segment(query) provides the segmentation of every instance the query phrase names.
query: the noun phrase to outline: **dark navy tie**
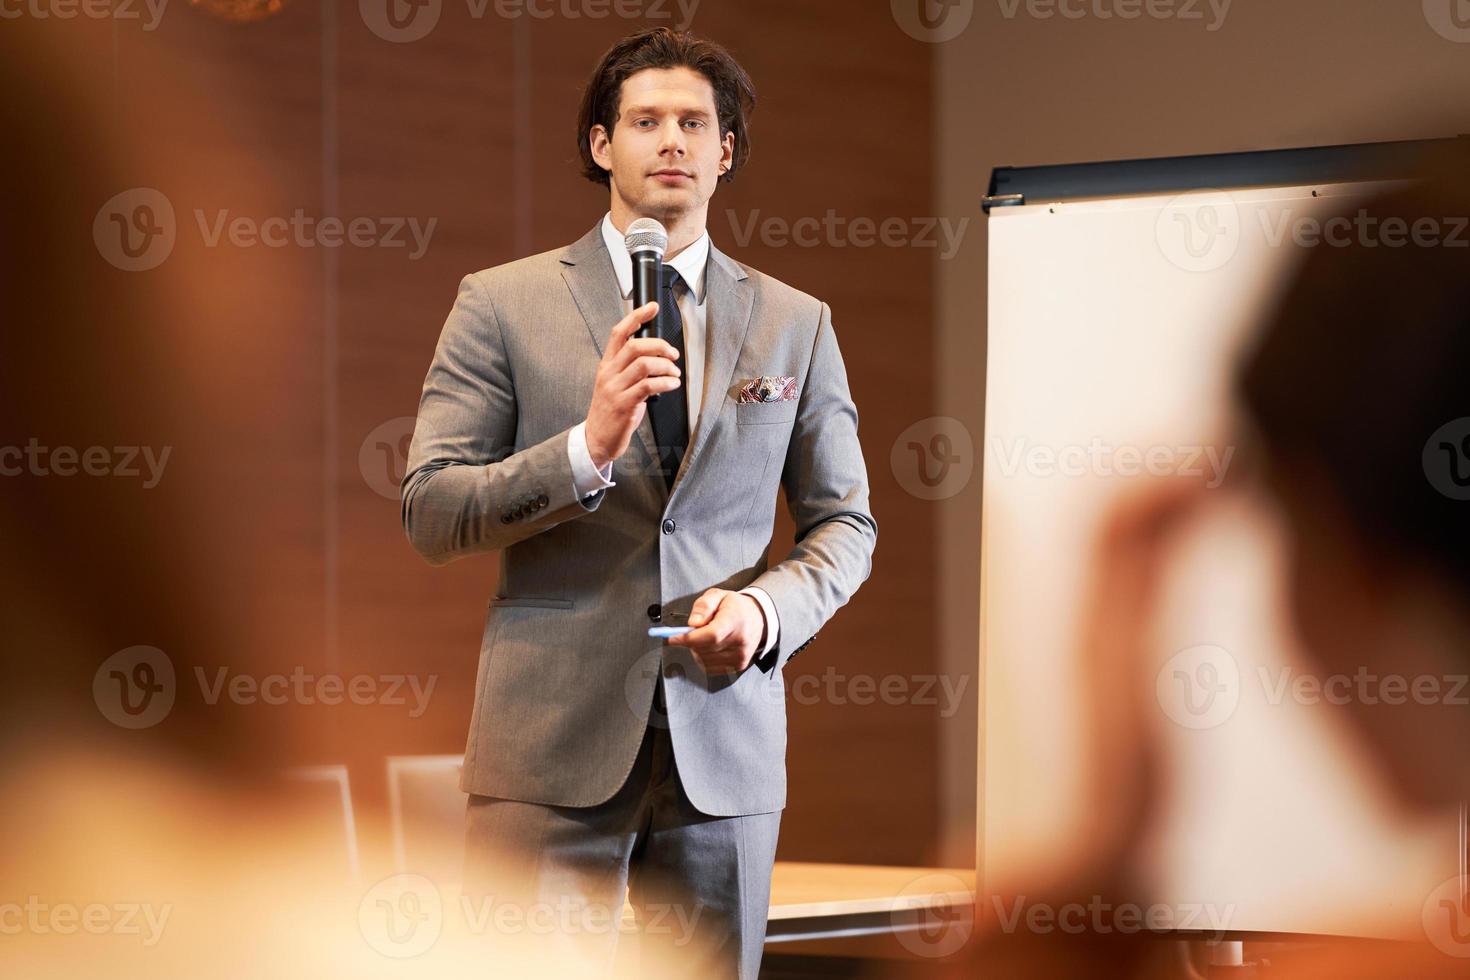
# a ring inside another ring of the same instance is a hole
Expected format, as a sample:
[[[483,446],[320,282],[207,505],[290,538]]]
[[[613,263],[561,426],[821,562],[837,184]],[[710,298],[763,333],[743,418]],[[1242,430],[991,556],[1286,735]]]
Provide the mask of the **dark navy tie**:
[[[679,274],[672,266],[666,264],[661,267],[662,287],[657,318],[657,334],[679,351],[679,357],[675,362],[681,370],[681,388],[663,393],[648,407],[660,460],[660,468],[667,485],[671,490],[687,446],[689,433],[686,390],[689,372],[685,360],[685,344],[682,318],[676,299],[676,286],[684,284]]]

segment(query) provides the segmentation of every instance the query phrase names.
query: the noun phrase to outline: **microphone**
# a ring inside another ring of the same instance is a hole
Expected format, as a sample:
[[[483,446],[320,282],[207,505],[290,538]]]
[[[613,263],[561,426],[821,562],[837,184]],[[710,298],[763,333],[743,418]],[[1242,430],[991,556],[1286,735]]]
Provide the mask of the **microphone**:
[[[663,225],[655,219],[644,217],[636,220],[630,224],[625,236],[625,245],[632,259],[633,279],[632,300],[635,309],[661,298],[661,272],[662,258],[668,246],[668,235]],[[640,338],[656,336],[656,319],[642,325],[634,335]]]

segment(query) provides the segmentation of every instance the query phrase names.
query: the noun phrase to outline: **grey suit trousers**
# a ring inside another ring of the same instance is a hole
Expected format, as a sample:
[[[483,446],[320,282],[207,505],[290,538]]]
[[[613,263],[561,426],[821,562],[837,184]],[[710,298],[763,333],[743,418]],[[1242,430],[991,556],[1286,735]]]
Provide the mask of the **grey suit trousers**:
[[[782,811],[716,818],[696,810],[684,790],[673,753],[661,676],[646,732],[628,779],[608,801],[592,807],[563,807],[472,794],[468,802],[464,894],[520,904],[515,920],[539,932],[520,946],[538,960],[557,967],[557,975],[599,976],[618,966],[619,975],[647,977],[686,976],[756,980],[766,933],[771,877]],[[636,925],[621,923],[625,892],[636,916]]]

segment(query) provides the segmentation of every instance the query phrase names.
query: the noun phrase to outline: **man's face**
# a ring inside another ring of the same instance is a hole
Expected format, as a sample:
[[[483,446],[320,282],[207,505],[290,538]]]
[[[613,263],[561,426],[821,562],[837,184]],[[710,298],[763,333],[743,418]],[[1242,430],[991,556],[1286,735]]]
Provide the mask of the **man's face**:
[[[718,180],[733,158],[734,134],[720,137],[713,87],[705,77],[692,69],[681,67],[669,69],[646,69],[629,76],[622,85],[617,117],[612,134],[597,124],[589,133],[593,158],[609,172],[613,199],[634,214],[656,218],[668,224],[706,207]]]

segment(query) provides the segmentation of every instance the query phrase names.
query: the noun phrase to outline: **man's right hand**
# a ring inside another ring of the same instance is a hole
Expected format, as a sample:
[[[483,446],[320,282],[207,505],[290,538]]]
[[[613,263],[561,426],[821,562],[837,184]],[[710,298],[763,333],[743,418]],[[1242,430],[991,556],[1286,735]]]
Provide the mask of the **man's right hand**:
[[[613,328],[607,347],[597,369],[594,391],[585,426],[587,446],[593,462],[599,470],[622,456],[646,411],[645,402],[651,394],[670,392],[679,388],[681,371],[674,363],[679,353],[670,343],[656,337],[636,338],[632,336],[642,325],[657,317],[658,303],[650,302],[632,312]]]

